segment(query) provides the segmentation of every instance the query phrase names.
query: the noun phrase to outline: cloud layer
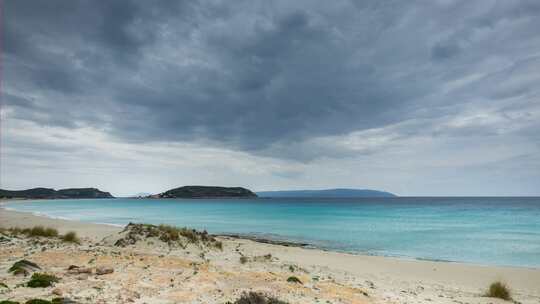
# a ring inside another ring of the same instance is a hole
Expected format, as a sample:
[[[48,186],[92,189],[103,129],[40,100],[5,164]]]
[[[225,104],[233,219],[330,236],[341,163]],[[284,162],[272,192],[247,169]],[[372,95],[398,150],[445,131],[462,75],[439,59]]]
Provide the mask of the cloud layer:
[[[195,183],[240,183],[264,189],[297,187],[368,186],[408,194],[508,194],[539,195],[540,109],[540,4],[536,1],[360,1],[181,1],[36,1],[6,1],[2,29],[3,60],[2,99],[3,134],[2,185],[14,187],[29,186],[28,177],[36,168],[32,161],[59,169],[63,160],[74,158],[67,168],[80,176],[82,163],[105,171],[112,181],[124,167],[119,166],[129,153],[133,170],[165,178],[168,184]],[[126,181],[118,193],[137,192],[136,181]],[[62,174],[43,169],[52,182],[63,183]],[[147,160],[146,146],[158,147]],[[83,182],[97,183],[99,174]],[[168,163],[164,168],[147,162]]]

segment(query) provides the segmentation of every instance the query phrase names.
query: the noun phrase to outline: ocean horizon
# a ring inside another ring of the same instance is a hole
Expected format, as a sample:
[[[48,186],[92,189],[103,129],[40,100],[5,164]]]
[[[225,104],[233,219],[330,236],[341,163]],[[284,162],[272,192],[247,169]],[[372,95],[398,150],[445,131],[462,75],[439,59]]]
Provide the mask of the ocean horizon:
[[[459,262],[501,266],[540,267],[540,197],[394,197],[390,198],[287,198],[231,199],[137,199],[124,198],[110,199],[48,200],[8,202],[2,205],[6,209],[32,213],[48,217],[87,222],[123,226],[130,222],[174,225],[209,231],[213,234],[235,234],[281,241],[304,243],[313,248],[359,254],[426,260]]]

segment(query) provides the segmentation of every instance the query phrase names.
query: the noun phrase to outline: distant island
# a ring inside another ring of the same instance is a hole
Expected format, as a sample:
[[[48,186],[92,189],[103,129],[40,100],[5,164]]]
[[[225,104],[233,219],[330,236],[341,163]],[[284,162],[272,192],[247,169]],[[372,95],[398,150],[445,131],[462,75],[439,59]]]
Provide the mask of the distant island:
[[[73,199],[92,198],[96,199],[107,198],[115,198],[108,192],[104,192],[99,190],[95,188],[72,188],[57,190],[50,188],[31,188],[33,189],[21,190],[6,190],[0,189],[0,198],[9,199]]]
[[[375,190],[365,189],[349,189],[339,188],[337,189],[313,190],[301,190],[279,191],[265,191],[257,192],[257,196],[265,198],[277,198],[281,197],[298,198],[304,197],[308,198],[347,198],[370,197],[396,197],[396,195],[388,192]]]
[[[184,186],[169,190],[159,194],[149,196],[149,198],[255,198],[258,196],[251,191],[245,188],[241,187],[229,187],[207,186]]]

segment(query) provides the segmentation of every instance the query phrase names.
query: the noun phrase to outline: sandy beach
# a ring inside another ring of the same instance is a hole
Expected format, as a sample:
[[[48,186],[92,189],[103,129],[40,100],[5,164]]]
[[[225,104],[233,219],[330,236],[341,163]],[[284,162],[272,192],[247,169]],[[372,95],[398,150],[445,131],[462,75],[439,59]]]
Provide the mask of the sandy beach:
[[[119,238],[124,237],[123,228],[111,226],[47,218],[25,213],[0,209],[0,227],[32,227],[38,225],[55,228],[62,234],[74,230],[82,239],[81,244],[70,244],[48,239],[6,236],[0,244],[0,281],[9,287],[0,289],[0,300],[16,300],[22,302],[37,297],[48,299],[60,295],[80,303],[220,303],[233,302],[245,291],[259,291],[290,303],[486,303],[503,303],[507,301],[483,296],[490,283],[500,279],[511,288],[513,301],[523,303],[540,303],[540,269],[486,266],[456,263],[409,260],[395,258],[357,255],[255,242],[250,240],[225,237],[216,238],[223,244],[221,250],[198,244],[189,244],[182,248],[167,245],[153,239],[124,246],[117,246]],[[36,263],[46,272],[56,274],[61,280],[52,287],[42,288],[16,287],[29,278],[11,275],[7,270],[13,263],[23,258]],[[70,265],[92,269],[89,273],[75,273],[67,270]],[[114,273],[99,275],[95,271],[101,267],[111,268]],[[291,283],[286,280],[293,275],[302,283]]]

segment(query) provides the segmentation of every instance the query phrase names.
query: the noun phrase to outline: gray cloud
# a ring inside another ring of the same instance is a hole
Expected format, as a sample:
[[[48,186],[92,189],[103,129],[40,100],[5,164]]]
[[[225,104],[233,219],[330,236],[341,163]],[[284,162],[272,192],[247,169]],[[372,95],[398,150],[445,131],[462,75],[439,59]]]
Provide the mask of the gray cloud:
[[[498,136],[513,136],[540,145],[537,132],[540,60],[535,52],[540,46],[540,6],[537,1],[433,1],[428,3],[412,1],[272,1],[158,1],[152,2],[129,0],[103,1],[40,1],[18,0],[5,2],[3,25],[3,99],[10,118],[46,126],[77,130],[88,127],[100,130],[120,142],[177,143],[195,143],[243,152],[258,156],[308,163],[321,158],[350,158],[374,155],[417,137],[444,138],[471,137],[481,145]],[[294,170],[275,175],[296,176],[303,175]],[[367,143],[359,144],[363,136]]]

